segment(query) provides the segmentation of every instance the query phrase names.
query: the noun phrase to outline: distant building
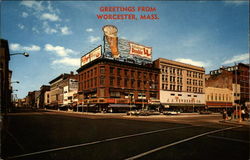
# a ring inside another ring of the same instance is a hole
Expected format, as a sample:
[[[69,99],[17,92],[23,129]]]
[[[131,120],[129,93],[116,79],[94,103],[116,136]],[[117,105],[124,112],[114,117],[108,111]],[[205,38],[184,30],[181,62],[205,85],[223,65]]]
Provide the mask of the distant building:
[[[68,85],[64,86],[63,91],[63,105],[68,106],[77,106],[78,98],[77,94],[78,92],[78,81],[75,79],[69,79],[69,81]]]
[[[234,100],[233,91],[227,88],[222,88],[210,87],[206,87],[205,90],[206,101],[206,105],[208,108],[209,109],[215,111],[221,111],[223,109],[232,108],[232,107]]]
[[[36,108],[37,108],[38,104],[39,106],[39,101],[38,101],[40,93],[40,91],[32,91],[27,93],[29,94],[26,96],[26,99],[27,107]]]
[[[176,110],[190,111],[203,109],[205,106],[205,96],[204,92],[205,84],[205,70],[204,68],[186,64],[179,62],[161,58],[154,61],[155,66],[161,70],[159,81],[160,87],[160,101],[162,105],[166,108],[170,108]]]
[[[72,71],[70,74],[66,74],[66,73],[60,75],[54,79],[49,82],[50,86],[49,98],[50,100],[50,106],[56,107],[60,107],[63,106],[64,102],[63,103],[64,97],[64,88],[65,86],[69,86],[71,82],[70,80],[72,79],[76,80],[77,78],[77,77]]]
[[[245,105],[249,103],[249,65],[247,64],[240,63],[238,64],[233,66],[227,67],[223,67],[217,70],[210,71],[210,76],[208,80],[206,82],[206,86],[209,87],[223,88],[227,88],[233,91],[233,97],[234,101],[233,105],[240,104]]]
[[[51,104],[50,99],[50,91],[46,91],[44,95],[44,107],[47,107]]]
[[[38,107],[41,108],[42,108],[46,105],[44,103],[45,101],[45,92],[50,90],[50,86],[46,85],[42,85],[40,88],[39,103]]]

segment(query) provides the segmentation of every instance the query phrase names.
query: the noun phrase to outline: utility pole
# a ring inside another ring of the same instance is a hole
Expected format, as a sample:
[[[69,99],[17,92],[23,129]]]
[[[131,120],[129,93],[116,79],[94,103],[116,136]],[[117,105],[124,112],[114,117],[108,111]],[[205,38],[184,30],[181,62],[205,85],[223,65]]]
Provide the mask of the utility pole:
[[[235,65],[235,100],[237,99],[238,95],[237,97],[237,75],[236,62]],[[236,107],[236,119],[238,119],[238,107],[237,103],[235,103]],[[237,102],[238,101],[236,101],[236,102]]]

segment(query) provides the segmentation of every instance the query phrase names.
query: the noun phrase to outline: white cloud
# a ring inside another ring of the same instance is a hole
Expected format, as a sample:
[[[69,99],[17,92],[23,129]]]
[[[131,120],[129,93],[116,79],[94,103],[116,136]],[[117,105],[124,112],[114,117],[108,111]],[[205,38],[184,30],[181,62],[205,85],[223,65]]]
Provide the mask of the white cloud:
[[[72,33],[72,32],[69,28],[65,26],[66,27],[61,27],[60,29],[62,34],[65,35],[73,34]]]
[[[60,10],[56,8],[53,8],[50,1],[47,1],[48,5],[47,8],[49,12],[54,13],[60,13]]]
[[[17,43],[13,43],[11,44],[10,45],[10,49],[13,51],[40,51],[40,47],[36,45],[26,46],[21,46],[21,45]]]
[[[94,43],[100,40],[100,37],[98,37],[90,36],[88,39],[90,43]]]
[[[18,26],[22,31],[24,29],[24,25],[22,24],[18,24]]]
[[[78,58],[74,58],[64,57],[64,58],[52,61],[52,63],[53,65],[58,64],[60,64],[70,66],[80,66],[80,59]]]
[[[197,66],[202,67],[208,66],[209,65],[204,62],[200,61],[195,61],[191,59],[179,58],[178,58],[174,60],[180,62],[193,65]]]
[[[36,27],[32,27],[32,31],[35,33],[40,33],[38,29]]]
[[[35,10],[42,11],[44,10],[44,7],[42,5],[42,1],[25,1],[23,0],[20,4],[25,6],[29,8],[31,8]]]
[[[40,18],[40,19],[45,20],[56,21],[60,21],[60,19],[56,14],[44,13],[43,13]]]
[[[67,56],[72,53],[74,53],[74,51],[70,49],[65,48],[61,46],[54,46],[50,44],[46,44],[44,48],[45,51],[49,51],[54,53],[58,55],[59,56],[63,57]]]
[[[51,28],[48,23],[49,22],[43,22],[43,28],[45,33],[50,34],[57,33],[58,32],[55,28]]]
[[[91,28],[88,28],[87,27],[86,32],[92,32],[95,31]]]
[[[23,11],[21,16],[24,18],[28,17],[28,13],[24,12]]]
[[[225,0],[227,1],[223,1],[227,4],[240,5],[246,4],[250,3],[246,0]]]
[[[237,62],[248,62],[249,64],[249,53],[244,53],[246,54],[237,55],[232,57],[232,58],[226,60],[221,64],[229,64]]]

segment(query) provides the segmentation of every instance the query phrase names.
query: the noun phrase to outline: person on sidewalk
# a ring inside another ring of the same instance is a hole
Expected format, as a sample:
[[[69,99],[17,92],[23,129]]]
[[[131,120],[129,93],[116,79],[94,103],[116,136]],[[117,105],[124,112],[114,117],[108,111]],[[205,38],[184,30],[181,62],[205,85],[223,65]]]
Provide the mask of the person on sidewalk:
[[[227,117],[227,113],[225,109],[223,109],[222,115],[223,117],[224,122],[225,121]]]
[[[242,109],[241,111],[242,117],[243,122],[245,119],[245,109]]]
[[[231,120],[232,120],[232,110],[230,109],[227,110],[228,119]]]

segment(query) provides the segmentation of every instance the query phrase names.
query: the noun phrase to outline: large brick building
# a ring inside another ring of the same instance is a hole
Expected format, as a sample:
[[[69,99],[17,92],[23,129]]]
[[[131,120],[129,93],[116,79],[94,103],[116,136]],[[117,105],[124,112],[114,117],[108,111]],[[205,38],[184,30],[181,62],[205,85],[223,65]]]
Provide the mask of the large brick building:
[[[121,108],[127,109],[133,105],[140,107],[152,104],[158,101],[159,97],[159,70],[155,68],[151,65],[141,65],[124,62],[102,58],[101,58],[87,64],[83,66],[77,70],[79,78],[79,87],[78,91],[79,95],[79,103],[83,105],[88,105],[95,106],[98,110],[109,109],[113,110],[117,109],[121,110]]]
[[[118,29],[114,26],[108,25],[103,27],[104,35],[103,40],[104,43],[83,56],[81,59],[81,67],[77,70],[79,82],[79,104],[88,109],[99,110],[118,111],[123,111],[135,106],[141,108],[154,104],[159,103],[159,69],[155,68],[154,67],[152,59],[152,48],[123,39],[118,39],[117,34]]]
[[[205,70],[203,67],[199,67],[170,60],[161,58],[154,61],[155,66],[161,70],[159,81],[160,87],[160,101],[162,105],[166,108],[171,108],[175,110],[191,111],[203,109],[205,105],[205,98],[204,94],[205,82]]]

